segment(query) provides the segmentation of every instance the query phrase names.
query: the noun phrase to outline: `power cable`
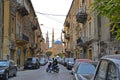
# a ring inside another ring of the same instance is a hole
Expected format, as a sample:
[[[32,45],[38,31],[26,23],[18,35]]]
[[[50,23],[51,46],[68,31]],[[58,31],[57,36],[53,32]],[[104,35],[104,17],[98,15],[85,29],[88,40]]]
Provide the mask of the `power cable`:
[[[59,20],[49,16],[50,15],[42,15],[58,23],[63,24],[63,21],[59,21]]]
[[[35,11],[37,12],[35,13],[38,13],[42,15],[46,15],[53,16],[64,16],[62,17],[67,16],[68,16],[68,15],[59,14],[55,14],[43,13]],[[72,15],[70,13],[69,16],[76,16],[77,15]]]
[[[65,15],[55,14],[51,14],[47,13],[35,12],[43,15],[45,15],[56,16],[67,16]]]

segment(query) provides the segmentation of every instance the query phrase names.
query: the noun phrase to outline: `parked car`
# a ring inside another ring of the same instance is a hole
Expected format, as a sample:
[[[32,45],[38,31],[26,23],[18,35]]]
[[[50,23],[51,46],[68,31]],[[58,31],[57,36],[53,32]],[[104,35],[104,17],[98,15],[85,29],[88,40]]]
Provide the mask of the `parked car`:
[[[0,77],[1,79],[0,80],[2,79],[7,80],[9,80],[7,79],[11,76],[16,76],[17,74],[17,66],[13,60],[0,60]]]
[[[66,64],[66,68],[70,70],[71,70],[74,65],[75,61],[75,59],[73,58],[68,58],[68,60]]]
[[[63,65],[64,61],[64,58],[61,58],[59,62],[59,64]]]
[[[92,80],[120,80],[120,54],[116,54],[118,55],[107,55],[101,58],[99,62],[94,76]]]
[[[43,66],[47,64],[47,60],[44,58],[40,58],[40,62],[39,60],[41,66]]]
[[[94,74],[96,69],[94,65],[90,63],[86,62],[79,62],[73,67],[72,71],[73,77],[74,75],[74,80],[91,80]]]
[[[63,65],[66,66],[68,61],[68,58],[64,58],[64,60]]]
[[[30,57],[32,58],[27,58],[27,60],[26,60],[24,65],[24,69],[31,69],[29,68],[33,69],[37,69],[41,67],[40,66],[39,59],[36,57]]]
[[[52,63],[53,61],[52,57],[51,59],[50,57],[48,60],[48,63]]]
[[[88,59],[76,59],[75,62],[94,62],[92,60]]]

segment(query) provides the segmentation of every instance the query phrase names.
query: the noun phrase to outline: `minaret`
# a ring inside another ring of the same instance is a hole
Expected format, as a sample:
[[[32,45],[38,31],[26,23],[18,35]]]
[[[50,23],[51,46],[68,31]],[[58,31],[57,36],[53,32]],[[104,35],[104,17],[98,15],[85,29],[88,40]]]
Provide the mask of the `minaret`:
[[[46,49],[50,48],[49,47],[49,41],[48,32],[47,30],[46,39]]]
[[[52,47],[54,47],[54,28],[52,31]]]

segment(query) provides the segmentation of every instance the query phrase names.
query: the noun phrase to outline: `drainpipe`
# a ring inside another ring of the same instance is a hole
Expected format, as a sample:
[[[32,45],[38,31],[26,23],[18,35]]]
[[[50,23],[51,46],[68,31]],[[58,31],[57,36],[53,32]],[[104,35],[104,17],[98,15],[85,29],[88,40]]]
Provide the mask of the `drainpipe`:
[[[2,59],[2,47],[3,43],[2,45],[3,41],[3,26],[4,28],[3,21],[3,15],[4,17],[3,11],[4,13],[3,4],[3,0],[0,0],[0,13],[1,11],[0,16],[0,59]]]
[[[101,39],[100,41],[101,38],[101,34],[100,36],[101,30],[101,16],[98,16],[97,18],[97,22],[98,26],[97,24],[98,28],[98,60],[99,58],[100,53],[101,55],[100,50],[101,46],[100,43]]]

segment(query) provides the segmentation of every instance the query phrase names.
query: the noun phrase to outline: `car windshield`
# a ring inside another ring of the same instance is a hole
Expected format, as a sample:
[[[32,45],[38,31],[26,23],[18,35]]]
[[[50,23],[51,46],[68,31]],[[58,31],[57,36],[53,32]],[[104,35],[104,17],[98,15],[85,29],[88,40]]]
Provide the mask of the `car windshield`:
[[[32,63],[36,62],[36,59],[34,58],[28,58],[27,61],[30,62],[34,62]]]
[[[69,58],[69,60],[68,58],[69,62],[74,62],[74,58]]]
[[[9,65],[7,61],[3,61],[1,62],[0,60],[0,67],[8,66]]]
[[[68,58],[65,58],[65,62],[69,61],[68,60]]]
[[[27,61],[32,61],[32,58],[28,58]]]
[[[40,61],[41,62],[45,62],[45,59],[41,58]]]
[[[35,57],[34,59],[33,57],[32,62],[35,63],[36,61]]]
[[[79,68],[78,66],[77,73],[80,74],[94,74],[95,70],[95,68],[92,64],[88,63],[80,63]]]

